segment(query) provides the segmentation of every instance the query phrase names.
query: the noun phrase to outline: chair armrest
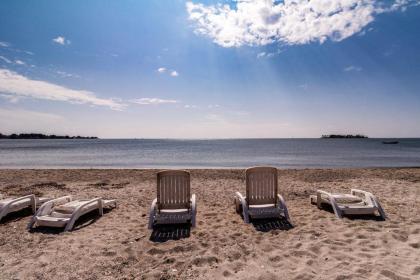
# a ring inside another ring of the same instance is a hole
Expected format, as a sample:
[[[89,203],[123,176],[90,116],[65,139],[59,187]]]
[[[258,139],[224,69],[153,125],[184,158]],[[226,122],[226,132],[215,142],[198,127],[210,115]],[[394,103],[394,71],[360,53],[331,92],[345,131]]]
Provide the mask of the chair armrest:
[[[50,214],[54,206],[60,205],[66,203],[70,201],[72,201],[72,196],[64,196],[62,197],[50,200],[42,204],[41,206],[33,216],[27,226],[27,230],[33,229],[32,228],[36,222],[36,217],[42,216]]]
[[[72,201],[72,196],[64,196],[54,199],[50,200],[44,203],[38,210],[35,215],[37,216],[41,216],[50,214],[53,207],[64,204],[68,202]]]
[[[14,199],[5,204],[3,207],[9,207],[13,204],[22,200],[29,199],[30,199],[32,203],[36,203],[35,195],[33,194],[25,196],[24,196],[17,198]]]
[[[246,197],[241,194],[240,192],[236,192],[235,195],[240,201],[243,205],[244,205],[248,204],[246,202]]]
[[[351,194],[354,195],[360,194],[364,196],[365,203],[366,202],[367,202],[371,205],[376,207],[378,210],[383,219],[386,219],[386,215],[379,201],[376,197],[376,196],[369,192],[358,189],[351,189]]]
[[[373,196],[373,194],[369,192],[358,189],[351,189],[351,194],[354,195],[363,195],[365,198],[369,196]]]
[[[191,196],[191,207],[192,211],[195,211],[197,207],[196,202],[196,196],[197,195],[193,194]]]
[[[149,213],[149,218],[148,229],[153,229],[153,226],[156,213],[157,198],[155,198],[152,202]]]
[[[288,222],[289,222],[292,227],[293,225],[289,215],[287,206],[284,199],[282,195],[278,194],[277,193],[278,203],[281,210],[282,208],[285,217]]]
[[[321,204],[322,200],[321,195],[323,195],[327,196],[328,200],[329,200],[331,205],[333,209],[335,214],[338,218],[342,218],[343,215],[341,210],[338,205],[334,197],[328,192],[320,190],[317,190],[317,204],[318,208],[321,208]]]
[[[192,213],[191,221],[192,227],[195,227],[196,223],[196,213],[197,209],[196,200],[196,195],[194,194],[192,194],[191,199],[191,215]]]
[[[77,207],[72,214],[72,215],[65,228],[64,231],[70,231],[73,227],[76,220],[81,216],[83,212],[82,212],[84,207],[95,202],[99,203],[98,204],[98,209],[101,216],[103,215],[103,205],[102,198],[95,198],[88,201],[84,202]]]
[[[245,197],[239,192],[236,192],[235,195],[235,199],[238,199],[240,203],[242,206],[242,212],[245,223],[249,223],[250,221],[247,202]]]

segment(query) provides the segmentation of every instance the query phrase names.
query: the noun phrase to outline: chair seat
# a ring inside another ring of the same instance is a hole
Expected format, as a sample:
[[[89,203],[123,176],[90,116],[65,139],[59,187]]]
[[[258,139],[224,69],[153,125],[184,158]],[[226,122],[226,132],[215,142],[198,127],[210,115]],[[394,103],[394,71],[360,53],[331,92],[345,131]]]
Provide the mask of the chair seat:
[[[283,213],[282,210],[277,207],[275,207],[275,204],[265,204],[261,205],[250,205],[248,211],[249,215],[253,218],[270,218],[277,217]]]
[[[251,209],[255,209],[270,208],[275,207],[275,204],[262,204],[258,205],[249,205],[249,208]]]
[[[41,217],[36,217],[36,222],[38,226],[55,227],[63,227],[67,224],[70,219],[71,218],[63,217],[44,216],[39,216]]]
[[[74,200],[67,203],[60,205],[54,207],[54,211],[64,214],[69,214],[71,215],[76,209],[78,207],[83,203],[90,200]],[[83,207],[83,211],[82,212],[83,214],[87,213],[96,209],[98,209],[98,202],[95,201]],[[116,201],[114,200],[102,200],[103,206],[104,207],[108,207],[112,205],[116,206],[115,205]]]
[[[188,221],[192,219],[192,214],[191,212],[187,210],[188,211],[178,212],[163,212],[161,211],[156,217],[156,223],[159,224],[172,224],[183,223]],[[186,209],[181,209],[184,210]]]
[[[334,197],[338,205],[342,206],[347,205],[352,205],[365,206],[365,204],[361,198],[356,196],[345,194],[332,194],[332,197]],[[317,204],[317,196],[315,195],[310,195],[310,200],[312,204]],[[321,203],[330,204],[330,203],[329,199],[323,196],[321,196]]]
[[[187,213],[190,211],[187,209],[161,209],[160,212],[161,213],[174,214]]]

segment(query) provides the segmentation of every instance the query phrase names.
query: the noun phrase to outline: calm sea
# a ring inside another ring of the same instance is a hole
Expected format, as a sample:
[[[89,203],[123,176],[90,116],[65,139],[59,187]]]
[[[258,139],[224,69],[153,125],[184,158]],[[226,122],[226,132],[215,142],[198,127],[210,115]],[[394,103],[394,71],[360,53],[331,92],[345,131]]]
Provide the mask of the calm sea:
[[[239,168],[260,165],[269,165],[284,168],[349,167],[391,167],[420,166],[420,139],[399,139],[399,144],[393,145],[382,144],[383,139],[241,139],[219,140],[169,140],[137,139],[102,139],[100,140],[0,140],[0,168],[230,168]]]

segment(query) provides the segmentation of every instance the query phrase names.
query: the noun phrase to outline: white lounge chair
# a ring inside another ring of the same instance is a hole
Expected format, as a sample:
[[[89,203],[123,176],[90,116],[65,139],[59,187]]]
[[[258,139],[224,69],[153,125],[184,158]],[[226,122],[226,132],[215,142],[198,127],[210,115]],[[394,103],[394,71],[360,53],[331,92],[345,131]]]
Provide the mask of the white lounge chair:
[[[31,207],[34,214],[36,212],[37,206],[38,206],[47,201],[51,199],[43,197],[41,198],[37,197],[33,194],[20,197],[14,197],[4,198],[0,193],[0,220],[10,213],[22,210],[26,208]]]
[[[150,210],[149,221],[148,228],[153,229],[154,224],[168,224],[191,223],[192,227],[195,227],[196,221],[196,198],[195,194],[190,195],[190,173],[186,171],[176,170],[161,171],[157,175],[157,198],[153,200]]]
[[[320,210],[323,204],[327,204],[331,206],[335,214],[338,218],[342,218],[344,214],[345,215],[376,215],[377,212],[383,219],[387,219],[385,213],[378,200],[372,193],[361,190],[355,189],[351,189],[351,194],[343,194],[331,193],[321,190],[317,190],[317,195],[311,195],[310,198],[311,203],[317,205]]]
[[[28,229],[31,229],[35,226],[58,227],[65,227],[63,231],[68,231],[72,230],[77,219],[83,215],[95,210],[99,210],[99,214],[103,216],[103,208],[108,207],[116,208],[116,200],[105,200],[101,198],[96,198],[89,200],[73,200],[71,196],[64,196],[47,202],[41,206],[33,217],[28,225]]]
[[[250,223],[250,218],[260,219],[258,218],[266,218],[283,217],[291,224],[291,220],[289,216],[287,207],[283,198],[278,192],[278,184],[277,169],[272,167],[254,167],[246,170],[246,198],[241,193],[236,192],[234,200],[237,213],[242,213],[246,223]]]

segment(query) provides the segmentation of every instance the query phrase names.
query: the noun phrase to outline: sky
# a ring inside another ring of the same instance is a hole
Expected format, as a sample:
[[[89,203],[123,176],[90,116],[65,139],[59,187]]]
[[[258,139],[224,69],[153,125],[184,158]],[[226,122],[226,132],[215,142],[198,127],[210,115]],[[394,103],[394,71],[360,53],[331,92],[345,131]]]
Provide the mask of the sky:
[[[420,137],[420,0],[283,0],[244,0],[228,1],[218,0],[168,1],[112,0],[70,1],[42,0],[38,1],[4,0],[0,2],[0,134],[31,132],[93,136],[104,138],[290,138],[319,137],[323,134],[364,134],[370,137]]]

